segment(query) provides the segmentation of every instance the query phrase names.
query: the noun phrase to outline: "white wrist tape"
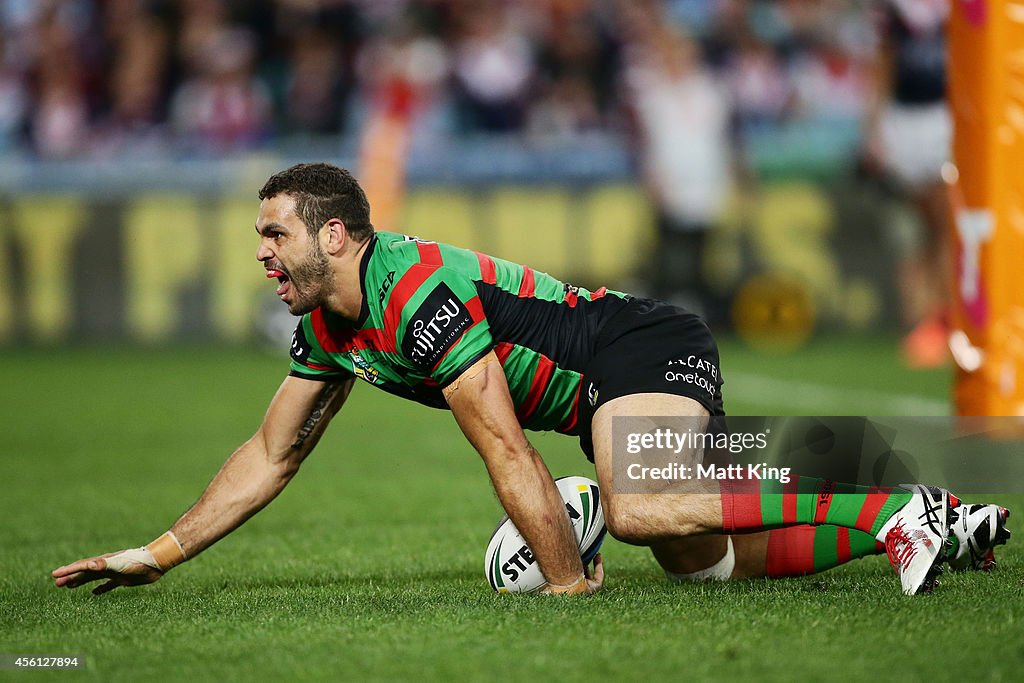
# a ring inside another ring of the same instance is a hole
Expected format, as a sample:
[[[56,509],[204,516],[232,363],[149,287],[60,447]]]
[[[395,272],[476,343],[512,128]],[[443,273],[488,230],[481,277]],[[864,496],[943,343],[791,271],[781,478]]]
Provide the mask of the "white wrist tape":
[[[110,557],[106,558],[106,565],[109,570],[117,572],[123,572],[130,566],[134,564],[142,564],[150,567],[154,569],[162,570],[150,551],[144,547],[139,548],[126,550]]]
[[[161,571],[167,571],[188,559],[187,553],[173,531],[167,531],[145,547],[151,553]]]
[[[565,592],[578,586],[582,583],[585,583],[587,579],[582,573],[578,579],[569,584],[563,585],[548,583],[544,591],[552,595],[551,589],[558,589],[559,592]]]
[[[731,537],[727,537],[727,548],[725,556],[711,567],[695,572],[682,574],[666,571],[666,576],[671,582],[678,583],[693,581],[715,580],[720,581],[728,580],[731,576],[735,567],[736,561],[733,545]]]

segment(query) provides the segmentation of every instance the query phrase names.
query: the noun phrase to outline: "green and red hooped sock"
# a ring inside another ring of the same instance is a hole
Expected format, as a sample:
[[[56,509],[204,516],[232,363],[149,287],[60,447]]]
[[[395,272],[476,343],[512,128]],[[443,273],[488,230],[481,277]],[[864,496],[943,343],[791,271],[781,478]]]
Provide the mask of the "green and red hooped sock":
[[[884,544],[879,542],[870,534],[853,529],[831,525],[798,525],[770,531],[767,548],[765,576],[773,578],[799,576],[821,572],[862,557],[884,553]]]
[[[804,524],[817,525],[833,525],[857,530],[875,536],[886,521],[912,498],[913,493],[900,488],[865,486],[833,482],[832,480],[793,476],[786,484],[776,479],[736,479],[721,482],[721,499],[724,533],[745,533]]]

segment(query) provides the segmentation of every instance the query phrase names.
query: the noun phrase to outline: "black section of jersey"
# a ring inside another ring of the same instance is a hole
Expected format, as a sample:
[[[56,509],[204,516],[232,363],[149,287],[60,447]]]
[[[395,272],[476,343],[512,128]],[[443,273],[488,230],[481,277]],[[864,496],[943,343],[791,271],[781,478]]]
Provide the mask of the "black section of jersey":
[[[308,361],[312,346],[306,337],[301,320],[293,332],[290,350],[291,358],[305,365]]]
[[[420,385],[413,387],[397,383],[385,382],[380,384],[376,384],[375,387],[393,395],[416,402],[429,407],[448,410],[449,406],[440,388]]]
[[[369,307],[366,286],[366,274],[368,266],[378,242],[377,235],[374,233],[371,237],[360,262],[360,286],[362,298],[360,313],[355,326],[358,329],[364,325],[369,316]]]
[[[303,324],[301,319],[293,332],[289,353],[292,359],[305,367],[309,361],[312,346],[306,336]],[[290,369],[289,376],[320,381],[345,381],[354,377],[353,373],[342,368],[336,368],[329,373],[306,373],[296,369]]]
[[[477,281],[476,286],[495,343],[506,342],[516,344],[537,351],[553,361],[561,368],[581,372],[596,350],[597,337],[606,321],[626,306],[630,299],[609,294],[593,301],[580,297],[573,308],[566,303],[531,298],[521,298],[497,286]]]

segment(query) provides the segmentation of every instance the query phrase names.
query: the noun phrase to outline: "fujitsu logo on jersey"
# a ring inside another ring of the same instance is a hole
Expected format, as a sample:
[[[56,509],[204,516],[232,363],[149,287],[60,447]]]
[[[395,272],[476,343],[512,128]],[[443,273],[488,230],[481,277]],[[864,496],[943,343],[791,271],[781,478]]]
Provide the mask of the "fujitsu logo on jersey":
[[[416,340],[412,353],[413,358],[425,357],[432,349],[437,339],[449,325],[454,317],[461,311],[459,304],[454,299],[451,298],[435,313],[433,319],[426,323],[422,320],[415,320],[411,331]]]
[[[449,342],[455,340],[446,334],[451,323],[463,310],[457,301],[453,298],[449,298],[434,314],[432,318],[426,321],[422,319],[414,319],[410,328],[411,333],[415,339],[410,354],[411,359],[416,362],[423,361],[433,362],[439,356],[436,352],[438,347],[447,348]],[[454,332],[460,331],[464,325],[460,325]]]
[[[461,336],[462,332],[472,324],[472,317],[464,305],[455,295],[448,286],[442,283],[436,286],[419,307],[408,323],[402,345],[402,350],[411,361],[417,365],[430,369]]]

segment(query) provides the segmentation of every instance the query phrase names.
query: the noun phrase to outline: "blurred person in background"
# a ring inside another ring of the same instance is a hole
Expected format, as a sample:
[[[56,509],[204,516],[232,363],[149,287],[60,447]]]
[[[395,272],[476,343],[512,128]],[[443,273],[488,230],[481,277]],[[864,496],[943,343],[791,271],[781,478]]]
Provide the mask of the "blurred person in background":
[[[571,141],[579,136],[602,128],[602,114],[598,107],[595,94],[589,83],[577,74],[573,74],[545,80],[538,88],[538,94],[528,113],[526,129],[531,139],[554,144],[564,141]]]
[[[708,235],[717,223],[732,182],[732,155],[729,137],[730,109],[726,93],[701,58],[699,44],[682,32],[670,27],[661,27],[630,51],[632,56],[624,74],[626,88],[639,132],[643,181],[656,209],[659,242],[654,271],[654,296],[714,318],[720,317],[702,273],[702,260]]]
[[[14,51],[8,44],[7,36],[0,31],[0,154],[16,149],[20,145],[24,132],[30,99],[24,75],[15,58]]]
[[[537,35],[539,36],[537,84],[528,114],[527,129],[533,138],[553,141],[570,140],[577,136],[608,128],[610,111],[617,105],[614,101],[618,53],[605,24],[607,18],[598,11],[603,4],[580,0],[549,0],[539,17]]]
[[[749,23],[749,19],[734,29],[732,36],[734,42],[725,60],[725,76],[731,94],[735,122],[741,137],[767,127],[777,126],[793,113],[796,93],[785,62],[775,46],[760,36]]]
[[[879,19],[880,41],[866,125],[866,159],[870,168],[884,174],[894,182],[897,190],[911,201],[925,230],[918,236],[894,220],[890,228],[899,252],[898,279],[904,324],[911,330],[902,343],[905,359],[913,367],[933,367],[943,364],[947,359],[949,258],[949,204],[941,174],[942,164],[949,159],[952,130],[951,118],[946,105],[946,50],[945,27],[949,12],[949,0],[887,0]]]
[[[307,26],[291,39],[291,49],[287,62],[287,72],[283,94],[281,131],[286,134],[319,135],[337,134],[343,127],[345,109],[351,87],[341,47],[331,34],[315,26]]]
[[[257,32],[259,43],[259,74],[265,77],[271,86],[275,103],[275,140],[296,140],[307,143],[347,132],[353,124],[350,113],[358,88],[354,71],[355,56],[364,36],[368,31],[357,4],[345,1],[272,0],[273,12],[255,6],[244,10],[245,24]]]
[[[109,66],[108,102],[98,121],[94,149],[95,155],[110,156],[121,154],[154,155],[167,152],[165,121],[167,117],[170,59],[170,36],[164,17],[148,11],[141,0],[119,0],[106,4],[103,22],[108,42]]]
[[[35,154],[44,159],[72,159],[86,151],[90,135],[90,100],[98,99],[99,68],[97,48],[83,34],[93,27],[91,6],[84,2],[38,2],[33,23],[27,29],[33,63],[28,75],[33,85],[33,96],[29,119],[29,139]]]
[[[832,3],[821,3],[819,12],[797,34],[798,47],[790,59],[790,74],[797,102],[796,107],[801,118],[849,125],[858,131],[864,116],[870,82],[869,73],[873,53],[870,47],[873,29],[859,11],[826,11]]]
[[[520,23],[514,21],[509,7],[495,0],[473,0],[456,3],[451,12],[456,25],[453,49],[456,95],[465,128],[470,131],[497,133],[519,132],[524,126],[530,91],[536,73],[536,59],[533,48]]]
[[[272,102],[269,88],[254,74],[255,42],[253,34],[239,26],[226,25],[207,33],[197,43],[188,46],[189,66],[193,71],[175,93],[172,103],[171,118],[182,147],[193,154],[230,153],[259,147],[270,136],[272,120]]]
[[[209,48],[219,34],[226,30],[230,22],[230,14],[226,0],[175,0],[175,15],[177,28],[175,41],[178,61],[184,71],[197,71],[206,60]]]
[[[361,113],[366,116],[372,112],[385,111],[408,118],[413,144],[431,143],[435,138],[446,138],[455,127],[451,100],[447,88],[451,74],[451,56],[447,47],[437,36],[432,34],[427,24],[437,18],[430,14],[406,12],[383,20],[379,28],[360,48],[356,57],[356,71],[359,87]]]

